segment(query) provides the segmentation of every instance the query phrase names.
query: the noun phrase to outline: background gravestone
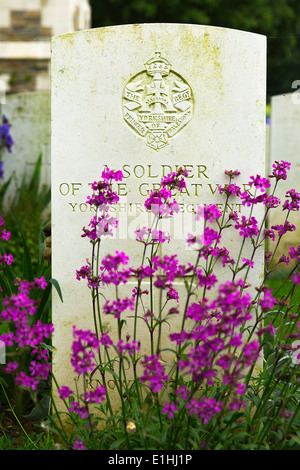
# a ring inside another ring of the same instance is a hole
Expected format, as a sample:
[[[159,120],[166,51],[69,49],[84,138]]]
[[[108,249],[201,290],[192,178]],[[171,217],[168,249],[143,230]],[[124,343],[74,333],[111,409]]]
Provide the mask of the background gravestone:
[[[186,192],[178,200],[182,211],[169,229],[175,240],[164,249],[164,253],[177,253],[181,262],[195,261],[191,252],[185,248],[186,233],[190,231],[191,213],[199,204],[216,203],[222,208],[224,201],[218,192],[218,185],[228,182],[223,170],[238,169],[242,172],[237,183],[248,183],[250,174],[265,173],[265,64],[266,48],[265,37],[241,31],[194,25],[172,24],[145,24],[107,27],[55,37],[52,42],[52,247],[52,275],[59,281],[64,299],[63,304],[53,292],[54,349],[53,368],[59,383],[73,385],[73,375],[69,361],[72,339],[72,324],[84,329],[92,328],[92,319],[90,294],[85,284],[76,280],[76,272],[90,256],[90,245],[81,235],[83,226],[87,226],[92,214],[85,203],[87,195],[91,194],[89,184],[100,178],[102,170],[108,165],[110,169],[123,170],[125,179],[115,187],[121,199],[114,209],[119,214],[120,226],[114,239],[103,242],[103,254],[123,250],[130,258],[129,265],[140,265],[141,253],[137,253],[137,244],[133,239],[133,232],[137,225],[146,225],[143,204],[150,190],[160,182],[161,177],[180,166],[190,169]],[[261,255],[252,274],[253,285],[257,284],[262,273],[264,259]],[[236,252],[238,233],[224,242],[234,256]],[[232,209],[240,212],[243,208],[233,199]],[[221,281],[225,279],[221,268],[216,274]],[[148,343],[141,334],[142,343],[146,348]],[[256,215],[259,220],[262,214],[257,211]],[[184,285],[178,285],[178,290],[182,291]]]
[[[271,100],[271,119],[269,141],[269,145],[267,174],[271,174],[273,161],[279,161],[284,160],[291,163],[291,169],[287,172],[288,176],[286,180],[281,180],[276,191],[276,195],[281,199],[281,206],[271,211],[268,220],[268,226],[283,224],[288,211],[282,211],[282,205],[286,200],[285,195],[288,190],[294,189],[299,193],[300,171],[300,101],[297,94],[293,93],[288,94],[275,96]],[[289,247],[299,244],[300,236],[300,217],[298,211],[292,211],[288,220],[296,226],[296,231],[289,232],[283,237],[276,254],[275,261],[279,259],[282,254],[288,255]],[[269,240],[269,248],[272,252],[275,246],[275,243]],[[283,267],[286,265],[282,264],[279,266]]]
[[[4,178],[5,181],[11,177],[12,179],[5,198],[5,208],[9,209],[10,203],[17,194],[25,174],[27,183],[29,182],[40,155],[42,154],[42,164],[40,178],[40,185],[50,187],[51,183],[50,154],[51,127],[50,100],[50,93],[46,92],[29,92],[10,95],[6,96],[6,103],[2,105],[2,112],[10,122],[11,126],[10,132],[14,141],[11,153],[5,152],[3,160]]]

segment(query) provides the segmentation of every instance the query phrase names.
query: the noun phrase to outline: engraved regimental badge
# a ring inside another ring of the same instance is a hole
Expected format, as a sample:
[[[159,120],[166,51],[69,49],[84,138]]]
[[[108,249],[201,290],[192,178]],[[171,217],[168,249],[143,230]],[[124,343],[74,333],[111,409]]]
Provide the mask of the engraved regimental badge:
[[[145,63],[145,70],[137,74],[130,79],[124,89],[122,106],[124,119],[131,128],[142,137],[146,139],[147,145],[157,151],[168,145],[169,139],[182,130],[192,118],[193,114],[193,97],[191,88],[185,80],[177,73],[171,70],[171,65],[166,59],[162,58],[160,52],[156,52],[154,57],[149,60]]]

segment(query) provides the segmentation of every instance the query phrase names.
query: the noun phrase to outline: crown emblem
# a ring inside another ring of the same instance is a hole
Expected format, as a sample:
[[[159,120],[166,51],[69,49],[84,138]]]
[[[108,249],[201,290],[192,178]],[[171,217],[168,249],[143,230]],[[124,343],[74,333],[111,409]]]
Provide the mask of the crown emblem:
[[[171,138],[185,127],[192,118],[193,114],[193,94],[190,86],[181,76],[171,69],[171,63],[166,59],[161,57],[161,52],[156,52],[154,56],[145,63],[145,70],[139,73],[129,80],[123,92],[123,117],[126,123],[140,136],[146,139],[147,146],[157,151],[167,146]]]
[[[156,52],[154,57],[150,59],[145,63],[145,67],[148,74],[148,75],[153,76],[156,74],[160,74],[163,76],[169,75],[171,67],[171,65],[168,61],[167,59],[161,58],[161,54],[160,52]]]

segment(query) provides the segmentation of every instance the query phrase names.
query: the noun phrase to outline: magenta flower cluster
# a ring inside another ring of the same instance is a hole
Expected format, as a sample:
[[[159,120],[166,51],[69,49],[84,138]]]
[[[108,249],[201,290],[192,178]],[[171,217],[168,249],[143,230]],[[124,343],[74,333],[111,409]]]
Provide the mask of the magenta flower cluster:
[[[3,309],[1,313],[1,321],[9,326],[9,332],[0,335],[0,340],[4,342],[7,347],[13,346],[18,352],[17,357],[19,357],[22,350],[29,347],[31,359],[27,371],[22,370],[23,365],[16,360],[8,362],[3,369],[5,373],[10,374],[14,373],[17,384],[25,388],[36,391],[39,381],[47,379],[51,369],[51,365],[49,361],[48,351],[44,347],[45,340],[49,338],[53,330],[53,324],[43,324],[39,319],[35,323],[31,324],[30,318],[34,316],[38,305],[30,296],[32,289],[45,289],[47,283],[43,277],[32,282],[20,281],[18,287],[18,293],[12,295],[3,299]]]
[[[188,176],[188,170],[180,168],[178,172],[174,172],[162,178],[161,182],[160,189],[156,190],[151,190],[149,197],[146,200],[144,204],[145,208],[160,217],[167,217],[179,212],[179,205],[173,197],[172,192],[175,189],[181,193],[186,186],[184,178]]]
[[[79,329],[73,326],[73,338],[71,358],[71,363],[76,374],[83,377],[93,371],[96,366],[96,360],[95,355],[99,349],[101,343],[96,334],[89,330],[85,330]],[[58,394],[61,399],[65,400],[71,397],[68,407],[69,412],[81,417],[83,419],[88,418],[90,413],[89,406],[87,405],[103,403],[106,397],[106,390],[103,384],[85,392],[75,400],[74,397],[75,393],[67,386],[62,385],[58,390]]]
[[[189,323],[188,329],[183,323],[180,331],[170,333],[170,339],[176,353],[176,367],[181,377],[191,377],[192,386],[178,385],[171,400],[161,406],[162,413],[171,419],[177,414],[183,401],[188,414],[198,416],[206,424],[225,407],[221,401],[209,396],[195,396],[195,388],[208,390],[218,380],[230,392],[230,402],[226,405],[231,412],[246,406],[243,399],[247,386],[244,380],[245,371],[255,365],[261,352],[261,337],[267,331],[274,335],[274,325],[261,325],[264,313],[274,308],[276,301],[271,290],[264,286],[259,290],[255,301],[248,291],[249,286],[246,280],[248,271],[254,268],[254,255],[256,248],[268,238],[274,240],[295,228],[287,219],[284,224],[262,229],[251,209],[261,203],[267,211],[281,204],[280,200],[270,192],[271,180],[256,174],[248,182],[249,190],[243,191],[233,180],[241,172],[229,170],[224,172],[229,178],[229,184],[219,187],[219,193],[228,199],[232,197],[239,198],[244,209],[251,208],[249,216],[232,211],[226,218],[216,205],[204,205],[197,208],[195,215],[196,220],[203,220],[203,232],[187,235],[187,246],[192,247],[201,263],[181,265],[177,255],[159,254],[155,245],[171,241],[169,235],[159,230],[145,227],[136,230],[136,240],[152,250],[152,255],[147,257],[149,264],[136,267],[128,266],[129,260],[127,254],[119,251],[105,256],[99,263],[88,263],[76,272],[77,280],[86,280],[94,295],[102,288],[109,285],[116,288],[134,279],[137,285],[132,290],[132,296],[107,300],[102,303],[101,317],[109,315],[116,319],[119,327],[119,337],[114,345],[109,332],[104,332],[98,337],[89,331],[74,330],[72,361],[76,374],[89,374],[96,366],[94,350],[98,352],[100,347],[116,351],[121,365],[123,355],[141,368],[137,382],[146,385],[155,395],[164,390],[170,380],[159,347],[151,354],[139,356],[141,345],[137,338],[130,340],[129,334],[123,340],[120,325],[125,324],[127,312],[131,316],[137,315],[137,305],[143,307],[139,317],[144,319],[152,335],[156,326],[160,332],[161,325],[171,315],[179,313],[179,308],[173,306],[165,310],[164,316],[147,306],[145,298],[149,296],[149,288],[143,290],[142,281],[150,282],[152,289],[157,289],[161,297],[165,294],[165,302],[179,301],[179,293],[176,289],[177,280],[190,278],[203,295],[201,299],[193,302],[189,296],[184,317]],[[119,199],[112,189],[113,181],[122,181],[122,173],[107,169],[102,174],[102,180],[91,185],[95,194],[86,201],[97,208],[97,215],[92,219],[89,229],[83,228],[83,236],[89,237],[94,244],[104,236],[111,235],[118,222],[107,215],[109,206]],[[145,203],[145,208],[153,213],[157,220],[171,216],[180,210],[173,193],[183,191],[188,172],[181,169],[161,179],[160,189],[151,191]],[[222,231],[231,226],[238,233],[243,241],[253,247],[253,256],[241,256],[237,261],[232,258],[227,248],[221,245]],[[287,162],[282,161],[274,163],[271,178],[275,178],[275,186],[281,180],[285,180],[291,165]],[[300,206],[300,194],[290,189],[286,194],[283,210],[296,211]],[[257,335],[245,342],[242,331],[251,319],[254,308],[259,313],[255,325]],[[219,261],[224,269],[228,265],[233,275],[232,279],[220,284],[212,268]],[[73,400],[70,409],[82,417],[86,417],[88,400],[85,395],[84,406]],[[300,260],[300,246],[289,248],[289,259]],[[62,398],[70,397],[71,391],[61,388],[60,393]],[[295,285],[300,284],[299,272],[295,272],[293,278]],[[105,394],[102,388],[96,392],[104,399]],[[205,296],[208,291],[214,294]],[[187,342],[191,347],[185,349]]]
[[[47,282],[44,277],[36,278],[30,282],[26,280],[14,279],[14,289],[12,295],[4,295],[2,302],[2,310],[0,316],[1,324],[5,325],[0,336],[0,341],[3,341],[6,347],[7,355],[9,359],[3,367],[3,372],[12,376],[16,385],[30,391],[36,391],[38,387],[39,382],[48,378],[51,371],[51,366],[48,349],[44,346],[54,330],[52,323],[45,324],[38,320],[34,319],[39,303],[34,297],[33,291],[44,290],[47,286]],[[6,267],[13,262],[13,258],[11,254],[3,254],[0,258],[0,267],[1,271],[0,276],[5,278]],[[4,221],[0,216],[0,227],[2,239],[6,241],[10,240],[10,232],[5,229]],[[29,358],[25,361],[22,355],[24,350]]]

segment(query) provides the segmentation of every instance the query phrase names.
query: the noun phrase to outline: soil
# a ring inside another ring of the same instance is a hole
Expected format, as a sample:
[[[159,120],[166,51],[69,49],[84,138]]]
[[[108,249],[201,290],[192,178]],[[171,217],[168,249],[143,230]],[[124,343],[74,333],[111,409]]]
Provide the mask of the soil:
[[[2,435],[7,438],[11,444],[13,444],[16,446],[21,446],[26,438],[23,428],[26,432],[30,437],[33,433],[37,433],[39,429],[36,422],[32,422],[27,420],[22,419],[21,423],[23,427],[22,429],[20,425],[17,421],[12,412],[4,405],[0,405],[0,439]]]

